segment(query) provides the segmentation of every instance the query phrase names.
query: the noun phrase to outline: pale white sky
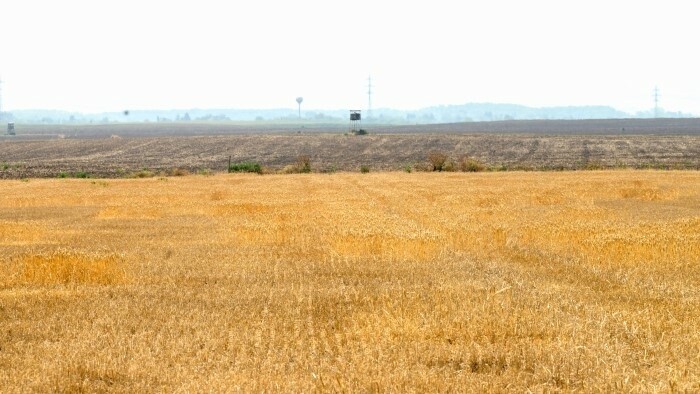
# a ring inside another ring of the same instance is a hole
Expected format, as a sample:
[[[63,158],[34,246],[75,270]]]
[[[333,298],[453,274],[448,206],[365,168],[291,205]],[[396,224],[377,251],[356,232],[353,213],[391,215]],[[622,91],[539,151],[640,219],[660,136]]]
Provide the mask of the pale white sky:
[[[371,74],[375,85],[372,106],[408,109],[434,105],[476,102],[506,102],[532,106],[609,105],[628,112],[653,108],[653,88],[658,85],[663,109],[700,114],[700,61],[696,1],[560,0],[395,1],[271,0],[225,1],[87,0],[1,0],[0,5],[0,73],[4,110],[39,108],[88,112],[180,108],[294,108],[296,96],[304,96],[303,106],[310,109],[367,108],[366,79]]]

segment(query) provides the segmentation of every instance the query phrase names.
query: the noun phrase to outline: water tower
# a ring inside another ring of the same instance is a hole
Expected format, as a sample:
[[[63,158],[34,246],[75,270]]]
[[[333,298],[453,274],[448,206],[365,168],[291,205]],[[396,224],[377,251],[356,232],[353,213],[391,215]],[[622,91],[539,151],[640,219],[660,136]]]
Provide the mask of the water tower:
[[[354,134],[358,134],[358,133],[361,129],[361,110],[350,110],[350,132]]]
[[[298,113],[299,118],[301,118],[300,109],[301,104],[303,101],[303,97],[298,97],[297,96],[296,101],[298,104]]]

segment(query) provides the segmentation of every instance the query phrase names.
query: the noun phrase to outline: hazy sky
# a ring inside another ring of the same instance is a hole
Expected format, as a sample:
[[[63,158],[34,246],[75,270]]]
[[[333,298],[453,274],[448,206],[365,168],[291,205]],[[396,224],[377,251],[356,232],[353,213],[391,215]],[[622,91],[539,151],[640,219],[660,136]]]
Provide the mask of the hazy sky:
[[[700,114],[700,56],[698,52],[697,3],[691,1],[563,0],[414,1],[250,0],[246,1],[52,0],[2,0],[0,7],[0,73],[4,110],[41,108],[91,112],[130,109],[201,108],[263,108],[296,107],[295,97],[304,96],[303,107],[321,109],[367,108],[366,79],[371,74],[374,85],[373,106],[409,109],[433,105],[475,102],[503,102],[537,106],[576,105],[609,105],[629,112],[653,108],[653,88],[658,85],[663,109]]]

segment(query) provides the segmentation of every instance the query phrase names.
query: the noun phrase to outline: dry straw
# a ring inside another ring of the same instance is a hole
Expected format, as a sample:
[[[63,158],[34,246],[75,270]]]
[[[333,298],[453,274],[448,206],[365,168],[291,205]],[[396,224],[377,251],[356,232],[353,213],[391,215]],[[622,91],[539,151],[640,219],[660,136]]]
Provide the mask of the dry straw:
[[[356,173],[280,175],[233,174],[114,180],[106,187],[88,180],[3,181],[0,203],[0,391],[75,392],[310,392],[314,391],[365,392],[700,392],[700,176],[697,172],[589,171],[562,173]]]
[[[124,283],[126,276],[121,257],[115,254],[86,253],[67,249],[59,249],[51,252],[35,253],[25,253],[10,259],[6,266],[14,268],[8,278],[17,285],[86,285],[90,284],[107,285]]]

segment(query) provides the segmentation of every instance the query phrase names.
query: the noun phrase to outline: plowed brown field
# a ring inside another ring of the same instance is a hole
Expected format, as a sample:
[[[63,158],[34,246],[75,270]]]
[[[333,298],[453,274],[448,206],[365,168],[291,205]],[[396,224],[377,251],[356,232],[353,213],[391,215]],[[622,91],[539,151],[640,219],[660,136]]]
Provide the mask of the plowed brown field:
[[[425,163],[430,151],[442,151],[456,161],[464,155],[474,157],[492,168],[515,169],[539,169],[634,168],[700,169],[700,135],[589,136],[567,135],[544,136],[512,134],[415,134],[348,136],[340,134],[273,135],[267,134],[249,135],[88,139],[16,140],[0,142],[0,178],[55,177],[62,173],[86,172],[95,177],[122,177],[145,168],[155,172],[166,172],[174,168],[186,169],[193,173],[203,169],[226,171],[229,156],[235,161],[255,161],[275,171],[295,162],[299,155],[309,155],[313,171],[359,171],[360,166],[367,165],[373,170],[401,170]]]

